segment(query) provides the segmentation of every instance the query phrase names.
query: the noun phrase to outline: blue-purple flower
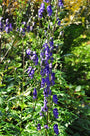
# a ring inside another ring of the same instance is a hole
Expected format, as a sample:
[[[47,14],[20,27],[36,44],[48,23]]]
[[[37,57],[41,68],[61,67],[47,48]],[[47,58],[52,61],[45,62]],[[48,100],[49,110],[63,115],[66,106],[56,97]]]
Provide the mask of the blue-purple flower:
[[[36,99],[37,97],[37,93],[36,88],[34,88],[33,95],[33,99]]]
[[[31,71],[32,68],[31,65],[28,69],[27,73],[29,74]]]
[[[3,30],[3,22],[2,21],[3,17],[1,17],[0,20],[0,32],[4,31]]]
[[[57,18],[57,22],[60,27],[61,22],[59,18]]]
[[[56,104],[58,104],[58,100],[57,95],[53,95],[53,102]]]
[[[9,27],[9,31],[12,31],[12,24],[10,22]]]
[[[26,52],[27,55],[31,55],[31,50],[29,49],[27,49]]]
[[[41,124],[39,124],[41,123],[37,124],[37,130],[41,130]]]
[[[6,24],[5,29],[6,33],[10,33],[8,32],[12,31],[12,25],[13,24],[9,23],[9,19],[6,19]]]
[[[43,108],[43,111],[46,112],[48,111],[48,108],[46,103]]]
[[[44,88],[44,96],[47,97],[48,97],[48,89],[46,88]]]
[[[27,55],[30,55],[30,59],[34,61],[33,62],[35,63],[36,66],[38,63],[38,57],[35,51],[31,51],[30,49],[27,49],[26,52]]]
[[[59,7],[63,7],[63,3],[62,0],[58,0],[58,3]]]
[[[44,128],[47,129],[49,128],[48,125],[44,125]]]
[[[31,57],[31,61],[32,59],[35,64],[36,66],[38,63],[38,56],[35,54],[37,53],[33,54]]]
[[[34,75],[35,70],[30,67],[29,66],[27,73],[28,73],[30,78],[32,79]]]
[[[39,18],[42,18],[45,7],[45,4],[43,3],[42,2],[39,10],[38,9],[38,14]]]
[[[58,114],[59,114],[57,109],[56,107],[53,111],[54,117],[57,118],[58,118]]]
[[[57,136],[59,133],[58,126],[56,123],[53,128],[55,133],[56,133]]]
[[[53,86],[55,84],[55,80],[54,82],[55,78],[55,73],[51,73],[51,85]]]
[[[52,14],[52,8],[50,4],[48,7],[47,5],[47,11],[49,16],[53,15]]]

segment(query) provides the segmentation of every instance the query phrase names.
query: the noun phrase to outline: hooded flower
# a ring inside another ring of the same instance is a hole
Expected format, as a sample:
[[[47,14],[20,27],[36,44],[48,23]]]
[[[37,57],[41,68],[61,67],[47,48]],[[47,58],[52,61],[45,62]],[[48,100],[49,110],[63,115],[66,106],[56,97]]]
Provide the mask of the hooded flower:
[[[38,14],[39,18],[42,18],[45,7],[44,3],[41,3],[40,9],[38,10]]]
[[[41,124],[39,124],[41,123],[37,124],[37,130],[41,130]]]
[[[54,128],[54,132],[56,133],[57,136],[59,134],[58,125],[56,123],[53,128]]]
[[[56,107],[53,111],[54,117],[57,118],[58,118],[58,111]]]
[[[36,99],[37,97],[37,93],[36,88],[34,88],[33,95],[33,99]]]
[[[44,128],[47,129],[49,128],[48,125],[44,125]]]
[[[58,100],[57,95],[53,95],[53,101],[56,105],[58,102]]]
[[[63,3],[62,0],[58,0],[58,3],[59,7],[63,7]]]
[[[27,55],[31,55],[31,50],[29,49],[27,49],[26,52]]]
[[[1,17],[0,20],[0,32],[4,31],[3,30],[3,25],[2,21],[3,17]]]
[[[52,8],[50,4],[48,7],[47,5],[47,11],[49,16],[53,15],[52,14]]]

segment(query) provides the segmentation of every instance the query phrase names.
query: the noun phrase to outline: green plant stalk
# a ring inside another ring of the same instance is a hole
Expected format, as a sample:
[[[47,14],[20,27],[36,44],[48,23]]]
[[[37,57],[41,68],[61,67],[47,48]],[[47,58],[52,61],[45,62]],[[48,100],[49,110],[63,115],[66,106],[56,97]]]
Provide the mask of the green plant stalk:
[[[23,86],[24,80],[24,59],[25,61],[24,52],[24,43],[23,46],[23,50],[22,48],[23,56],[23,73],[22,86],[22,91],[24,94],[24,84]]]
[[[0,63],[1,61],[1,36],[0,38]]]

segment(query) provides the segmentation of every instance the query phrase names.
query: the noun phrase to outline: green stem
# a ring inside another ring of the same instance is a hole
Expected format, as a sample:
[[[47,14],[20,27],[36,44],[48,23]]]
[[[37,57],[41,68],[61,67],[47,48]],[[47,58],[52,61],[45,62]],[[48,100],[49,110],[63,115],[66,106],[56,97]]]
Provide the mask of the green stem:
[[[25,61],[24,54],[24,43],[23,45],[23,74],[22,87],[22,92],[24,92],[24,83],[23,85],[24,81],[24,59]]]
[[[0,63],[1,61],[1,36],[0,38]]]

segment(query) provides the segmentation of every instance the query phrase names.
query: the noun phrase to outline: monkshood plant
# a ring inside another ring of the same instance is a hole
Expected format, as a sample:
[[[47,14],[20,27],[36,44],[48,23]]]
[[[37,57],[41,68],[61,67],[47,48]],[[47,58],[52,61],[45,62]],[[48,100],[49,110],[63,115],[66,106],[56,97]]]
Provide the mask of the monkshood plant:
[[[36,104],[35,105],[35,112],[37,109],[38,104],[40,104],[41,110],[40,108],[39,116],[40,116],[36,122],[37,122],[37,130],[41,132],[41,135],[44,130],[45,130],[45,134],[46,136],[51,135],[55,135],[53,134],[59,135],[59,129],[57,121],[58,123],[59,114],[58,109],[59,111],[58,104],[58,98],[57,94],[53,94],[55,93],[51,90],[52,85],[53,87],[55,83],[55,74],[53,70],[54,67],[53,64],[54,59],[53,56],[55,46],[54,45],[54,39],[53,41],[54,36],[54,32],[59,25],[60,27],[61,22],[58,16],[58,14],[63,6],[62,0],[57,0],[56,2],[48,0],[43,0],[38,11],[38,15],[39,21],[42,21],[42,25],[44,26],[39,29],[37,29],[37,33],[40,34],[40,31],[44,31],[44,35],[42,40],[41,38],[42,44],[40,54],[37,55],[36,51],[32,51],[31,47],[27,49],[26,52],[31,62],[33,62],[34,65],[29,67],[27,71],[28,74],[31,79],[33,79],[35,74],[36,74],[36,70],[35,66],[38,66],[40,71],[40,81],[39,79],[41,86],[39,89],[35,87],[33,91],[33,98]],[[41,97],[42,96],[43,101],[39,101],[39,97]],[[45,21],[44,19],[45,16]],[[40,37],[42,38],[42,36]],[[40,59],[39,57],[40,55]],[[52,125],[53,123],[53,127]]]

